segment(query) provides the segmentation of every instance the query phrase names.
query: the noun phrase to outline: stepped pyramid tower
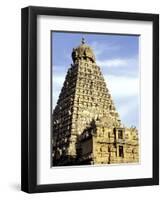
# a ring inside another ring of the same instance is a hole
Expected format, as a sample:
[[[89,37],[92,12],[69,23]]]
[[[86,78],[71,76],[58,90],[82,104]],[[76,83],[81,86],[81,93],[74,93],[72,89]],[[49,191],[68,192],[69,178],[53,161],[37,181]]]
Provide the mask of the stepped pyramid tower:
[[[52,165],[55,166],[78,165],[87,164],[101,164],[122,163],[139,162],[139,153],[138,132],[135,127],[129,128],[124,127],[122,124],[110,93],[107,87],[99,66],[97,66],[93,50],[85,42],[83,38],[81,43],[78,47],[73,49],[72,56],[73,63],[67,72],[63,86],[58,99],[57,104],[53,112],[53,123],[52,146]]]

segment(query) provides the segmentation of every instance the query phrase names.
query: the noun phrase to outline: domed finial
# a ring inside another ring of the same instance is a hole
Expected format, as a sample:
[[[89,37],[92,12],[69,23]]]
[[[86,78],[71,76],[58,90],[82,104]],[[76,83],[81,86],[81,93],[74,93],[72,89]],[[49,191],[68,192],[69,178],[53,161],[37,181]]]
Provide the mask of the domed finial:
[[[85,41],[84,36],[81,41],[82,44],[85,44]]]
[[[85,40],[83,36],[81,39],[81,44],[75,48],[73,48],[72,53],[72,57],[74,64],[77,60],[77,62],[80,60],[84,60],[88,61],[89,60],[94,63],[95,63],[95,57],[93,52],[91,48],[92,47],[89,47],[86,43],[85,45]]]

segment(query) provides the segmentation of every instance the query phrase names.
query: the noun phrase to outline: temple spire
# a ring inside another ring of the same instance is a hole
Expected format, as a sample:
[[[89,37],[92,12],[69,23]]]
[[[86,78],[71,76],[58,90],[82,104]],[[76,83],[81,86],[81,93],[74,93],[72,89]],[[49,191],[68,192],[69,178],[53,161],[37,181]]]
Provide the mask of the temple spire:
[[[85,44],[85,38],[83,36],[81,42],[83,44]]]
[[[89,60],[93,63],[95,63],[95,56],[93,52],[93,51],[90,46],[87,45],[84,36],[83,38],[82,36],[80,45],[75,48],[73,48],[72,55],[72,59],[75,64],[76,62],[77,61],[82,59],[85,60]]]
[[[82,38],[81,43],[78,47],[73,48],[72,55],[73,62],[74,62],[68,70],[55,108],[53,112],[53,122],[52,129],[53,127],[52,144],[52,161],[53,166],[89,165],[90,164],[104,164],[127,163],[139,162],[139,142],[138,133],[135,128],[131,128],[131,129],[123,127],[117,111],[115,107],[110,93],[99,66],[96,65],[95,58],[93,51],[85,42],[84,38]]]

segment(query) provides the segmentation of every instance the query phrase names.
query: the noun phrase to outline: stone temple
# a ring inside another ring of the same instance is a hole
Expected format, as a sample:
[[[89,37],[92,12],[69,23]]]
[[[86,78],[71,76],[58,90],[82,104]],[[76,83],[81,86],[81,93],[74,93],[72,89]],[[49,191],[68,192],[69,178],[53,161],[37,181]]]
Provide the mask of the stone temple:
[[[131,163],[135,163],[139,162],[139,145],[138,130],[134,127],[128,128],[123,125],[117,112],[112,98],[110,92],[107,87],[99,66],[96,63],[95,56],[91,48],[85,42],[83,38],[80,45],[72,50],[72,57],[73,63],[67,72],[63,86],[58,99],[57,104],[53,112],[52,126],[53,131],[52,136],[52,166],[86,165],[101,164]]]

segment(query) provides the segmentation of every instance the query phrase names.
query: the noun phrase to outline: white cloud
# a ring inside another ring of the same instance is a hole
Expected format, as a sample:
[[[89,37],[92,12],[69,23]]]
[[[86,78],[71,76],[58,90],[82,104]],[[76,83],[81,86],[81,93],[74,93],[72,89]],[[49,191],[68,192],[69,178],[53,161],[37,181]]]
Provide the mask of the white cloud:
[[[118,98],[124,97],[137,96],[139,92],[139,79],[136,77],[121,76],[107,75],[105,73],[104,78],[106,82],[107,86],[107,87],[110,91],[113,97]]]
[[[65,74],[59,73],[61,74],[57,74],[57,77],[54,73],[52,76],[52,94],[53,106],[54,108],[58,99],[58,97],[62,88],[65,78]]]
[[[97,60],[96,63],[101,66],[104,67],[118,67],[116,68],[121,67],[125,67],[123,68],[130,66],[131,68],[136,66],[134,65],[138,65],[138,60],[135,56],[134,58],[117,58],[111,59],[101,60]]]
[[[65,75],[63,74],[58,75],[57,76],[53,75],[52,80],[53,78],[53,85],[55,88],[55,84],[58,85],[62,85],[64,81],[65,77]]]
[[[119,50],[120,48],[120,46],[116,44],[110,43],[104,44],[106,43],[100,43],[96,41],[95,41],[90,44],[90,45],[93,50],[93,53],[94,51],[96,57],[97,57],[107,51],[107,52],[112,51]]]
[[[120,102],[118,106],[117,105],[117,110],[120,115],[121,120],[124,125],[129,127],[132,126],[136,126],[138,129],[139,125],[139,103],[138,98],[128,98],[126,99],[125,100],[125,101]]]
[[[98,65],[105,67],[113,67],[126,66],[128,62],[128,60],[118,58],[116,59],[102,60],[101,61],[99,60],[96,61]]]
[[[137,98],[133,99],[135,98],[126,98],[128,99],[124,99],[126,100],[120,104],[119,105],[117,108],[122,118],[125,118],[129,113],[130,115],[131,118],[131,113],[133,113],[132,110],[134,110],[138,103],[137,102],[138,99]]]

